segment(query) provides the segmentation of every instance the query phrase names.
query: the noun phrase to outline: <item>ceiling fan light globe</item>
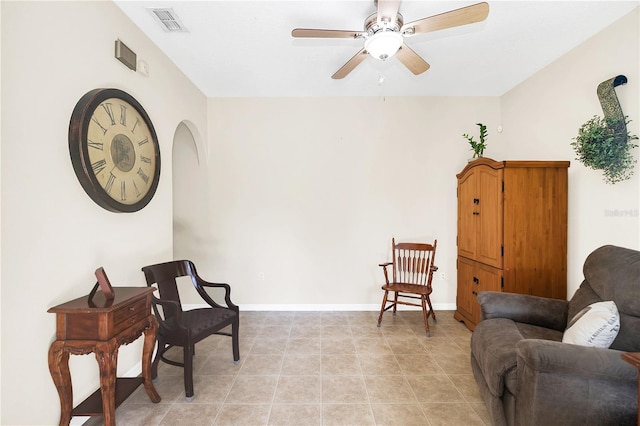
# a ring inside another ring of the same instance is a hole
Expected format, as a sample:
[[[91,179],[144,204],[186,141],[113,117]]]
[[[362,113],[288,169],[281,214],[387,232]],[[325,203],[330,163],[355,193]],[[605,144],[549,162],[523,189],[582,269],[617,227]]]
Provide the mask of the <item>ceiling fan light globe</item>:
[[[381,60],[385,60],[395,55],[403,43],[403,37],[399,32],[391,31],[379,31],[372,36],[366,39],[364,47],[369,54],[374,57]]]

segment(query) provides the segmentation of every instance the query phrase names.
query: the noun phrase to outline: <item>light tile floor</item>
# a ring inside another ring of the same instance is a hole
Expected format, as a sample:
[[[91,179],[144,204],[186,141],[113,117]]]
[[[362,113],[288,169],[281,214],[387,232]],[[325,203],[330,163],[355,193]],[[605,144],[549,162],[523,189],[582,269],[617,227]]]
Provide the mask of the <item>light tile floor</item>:
[[[407,425],[458,426],[491,425],[471,372],[469,354],[470,331],[453,319],[452,311],[436,311],[437,324],[430,319],[431,337],[426,337],[420,311],[400,311],[395,317],[389,312],[385,313],[381,328],[376,327],[378,312],[241,312],[240,329],[240,364],[233,364],[230,337],[214,335],[197,344],[194,371],[195,398],[187,403],[184,394],[182,369],[161,362],[155,387],[163,400],[157,404],[151,403],[142,386],[116,410],[117,425]],[[101,416],[89,419],[86,425],[103,424]],[[172,355],[178,360],[181,356],[181,351],[174,347]]]

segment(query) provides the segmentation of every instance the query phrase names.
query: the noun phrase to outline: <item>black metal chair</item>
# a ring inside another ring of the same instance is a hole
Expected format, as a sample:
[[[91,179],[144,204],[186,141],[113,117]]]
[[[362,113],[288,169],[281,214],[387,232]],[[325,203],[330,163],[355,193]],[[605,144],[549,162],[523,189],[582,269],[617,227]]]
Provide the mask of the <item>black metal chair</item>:
[[[157,336],[158,348],[152,364],[152,379],[156,379],[158,366],[160,360],[172,365],[184,367],[184,377],[185,393],[187,401],[191,401],[194,395],[193,382],[193,358],[195,354],[195,344],[214,333],[232,337],[233,362],[238,363],[240,358],[238,337],[239,323],[239,308],[231,302],[230,295],[231,288],[228,284],[208,282],[199,277],[194,264],[188,260],[181,260],[146,266],[142,268],[148,286],[158,285],[159,298],[152,294],[152,300],[154,312],[159,324]],[[176,277],[189,276],[195,289],[210,307],[189,310],[183,311],[178,291]],[[173,346],[183,347],[183,363],[165,358],[164,353]],[[222,288],[226,291],[224,297],[226,306],[216,303],[207,292],[205,288]],[[222,330],[231,324],[231,333]]]

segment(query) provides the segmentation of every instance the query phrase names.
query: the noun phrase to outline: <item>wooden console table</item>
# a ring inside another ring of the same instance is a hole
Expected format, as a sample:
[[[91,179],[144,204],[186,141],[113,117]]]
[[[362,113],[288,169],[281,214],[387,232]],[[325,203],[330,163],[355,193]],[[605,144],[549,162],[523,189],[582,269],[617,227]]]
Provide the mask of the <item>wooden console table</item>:
[[[105,425],[110,426],[115,425],[115,410],[142,382],[152,402],[158,403],[161,399],[151,382],[151,358],[155,343],[158,324],[151,312],[151,294],[155,289],[147,287],[114,287],[115,298],[108,301],[100,291],[91,301],[85,296],[51,308],[47,311],[56,314],[56,339],[50,346],[48,358],[50,372],[59,394],[61,406],[60,425],[69,425],[72,416],[94,416],[103,415]],[[68,363],[70,354],[82,355],[95,352],[100,372],[100,388],[74,409],[71,377]],[[116,378],[119,346],[133,342],[144,333],[142,361],[142,377],[128,378]]]

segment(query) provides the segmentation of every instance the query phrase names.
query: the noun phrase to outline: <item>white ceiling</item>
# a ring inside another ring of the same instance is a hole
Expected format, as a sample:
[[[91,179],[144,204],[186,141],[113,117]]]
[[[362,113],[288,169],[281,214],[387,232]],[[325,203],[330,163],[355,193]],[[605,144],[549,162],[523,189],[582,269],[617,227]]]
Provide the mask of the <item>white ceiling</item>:
[[[407,38],[404,42],[432,65],[425,73],[415,76],[394,57],[384,62],[369,57],[344,79],[334,81],[330,76],[363,47],[363,40],[341,39],[293,39],[290,31],[296,27],[328,29],[362,30],[366,17],[375,11],[374,0],[200,1],[145,1],[115,0],[117,4],[144,33],[209,97],[390,96],[500,96],[533,74],[638,6],[640,1],[489,1],[490,11],[487,21]],[[408,22],[473,4],[478,1],[456,1],[404,0],[399,11]],[[171,6],[189,31],[182,33],[165,33],[146,8]],[[144,60],[144,52],[138,52],[138,59]],[[149,73],[161,72],[150,67]]]

